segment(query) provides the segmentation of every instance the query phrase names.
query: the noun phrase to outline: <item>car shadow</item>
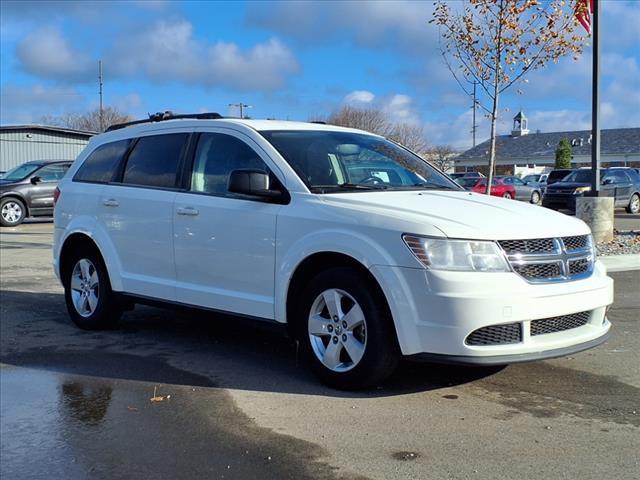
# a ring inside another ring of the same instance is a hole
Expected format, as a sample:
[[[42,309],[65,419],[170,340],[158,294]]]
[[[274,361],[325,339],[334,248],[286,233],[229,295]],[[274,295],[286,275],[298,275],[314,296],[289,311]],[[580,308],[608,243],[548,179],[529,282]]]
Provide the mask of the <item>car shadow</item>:
[[[82,375],[159,383],[273,392],[355,398],[390,396],[441,389],[476,381],[499,373],[503,367],[467,367],[403,361],[393,376],[383,384],[366,390],[351,392],[338,391],[320,384],[300,355],[295,342],[267,323],[247,321],[241,318],[192,310],[176,310],[139,306],[124,315],[118,328],[100,332],[80,330],[71,323],[65,308],[63,295],[3,290],[2,295],[3,328],[1,361],[6,364]]]

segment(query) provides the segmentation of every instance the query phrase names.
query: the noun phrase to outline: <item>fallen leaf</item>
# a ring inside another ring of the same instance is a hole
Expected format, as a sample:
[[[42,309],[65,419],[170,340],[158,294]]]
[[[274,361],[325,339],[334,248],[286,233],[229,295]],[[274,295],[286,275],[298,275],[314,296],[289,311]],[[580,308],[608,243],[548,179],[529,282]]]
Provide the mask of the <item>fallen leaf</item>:
[[[138,411],[138,408],[133,406],[127,406],[127,410],[129,411],[136,412]]]
[[[164,397],[162,396],[155,396],[151,398],[150,397],[150,401],[155,402],[159,402],[164,400]]]

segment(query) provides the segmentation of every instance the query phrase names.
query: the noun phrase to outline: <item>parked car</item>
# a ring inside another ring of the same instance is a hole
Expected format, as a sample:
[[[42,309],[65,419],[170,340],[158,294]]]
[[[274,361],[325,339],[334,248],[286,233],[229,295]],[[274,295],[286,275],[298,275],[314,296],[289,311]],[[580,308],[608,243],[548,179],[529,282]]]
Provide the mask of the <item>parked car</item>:
[[[455,172],[457,173],[453,173],[449,174],[450,177],[455,180],[461,178],[484,178],[483,174],[479,172]]]
[[[575,169],[553,169],[549,174],[547,178],[547,187],[555,183],[560,181],[564,178],[571,173],[575,171]]]
[[[502,181],[505,185],[513,185],[515,192],[515,198],[518,200],[525,201],[536,205],[540,203],[542,196],[542,190],[539,184],[534,182],[526,182],[519,178],[514,176],[496,176],[495,178]]]
[[[531,174],[524,177],[521,179],[526,183],[531,183],[538,184],[543,195],[546,188],[549,174],[544,174]]]
[[[26,217],[49,216],[53,215],[53,198],[58,182],[64,175],[73,161],[54,161],[41,160],[24,163],[0,176],[0,226],[11,227],[21,224]]]
[[[614,196],[614,207],[624,207],[630,213],[640,213],[640,175],[631,168],[610,168],[600,170],[601,186],[601,196]],[[543,206],[554,209],[564,209],[575,211],[576,207],[576,199],[591,190],[591,169],[579,169],[570,174],[561,181],[549,186],[543,198]]]
[[[332,387],[351,388],[379,385],[394,369],[400,358],[478,365],[499,365],[567,355],[596,346],[606,340],[611,325],[604,314],[612,301],[613,283],[597,260],[589,228],[584,222],[546,209],[469,192],[415,154],[379,136],[358,130],[320,124],[221,118],[211,114],[187,118],[166,114],[93,137],[60,184],[55,211],[53,258],[70,317],[80,328],[97,329],[115,325],[123,311],[139,303],[178,305],[223,312],[285,326],[319,377]]]
[[[516,196],[516,191],[515,186],[504,183],[501,178],[494,177],[492,181],[491,195],[494,196],[510,199],[514,199]],[[485,193],[486,191],[487,180],[482,178],[463,178],[456,181],[458,183],[467,190],[479,193]]]

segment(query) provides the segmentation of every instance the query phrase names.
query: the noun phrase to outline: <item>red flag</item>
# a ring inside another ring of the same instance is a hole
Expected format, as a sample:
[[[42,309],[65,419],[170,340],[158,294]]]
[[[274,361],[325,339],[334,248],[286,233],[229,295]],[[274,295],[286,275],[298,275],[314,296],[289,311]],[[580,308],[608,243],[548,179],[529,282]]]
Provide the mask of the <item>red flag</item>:
[[[577,0],[576,5],[575,14],[578,21],[585,29],[589,35],[591,32],[591,15],[593,12],[593,0]]]

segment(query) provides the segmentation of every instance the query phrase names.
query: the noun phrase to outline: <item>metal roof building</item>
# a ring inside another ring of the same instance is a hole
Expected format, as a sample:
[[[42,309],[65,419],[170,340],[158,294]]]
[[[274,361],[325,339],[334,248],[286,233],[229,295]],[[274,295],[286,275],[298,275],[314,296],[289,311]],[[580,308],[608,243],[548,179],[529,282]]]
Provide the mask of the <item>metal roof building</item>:
[[[530,133],[527,127],[527,119],[521,111],[514,119],[513,132],[509,135],[497,135],[496,140],[496,170],[500,172],[507,169],[513,169],[517,171],[519,167],[533,166],[551,168],[555,162],[555,152],[561,139],[567,138],[572,146],[572,165],[577,166],[589,166],[591,161],[591,131],[572,131],[541,133]],[[640,166],[640,128],[601,129],[601,160],[605,166],[611,164],[615,165]],[[466,151],[455,159],[456,167],[484,167],[488,165],[489,155],[490,139]]]
[[[82,131],[59,127],[40,125],[14,125],[10,126],[0,126],[0,172],[6,171],[25,162],[32,160],[74,160],[86,145],[95,132]]]

